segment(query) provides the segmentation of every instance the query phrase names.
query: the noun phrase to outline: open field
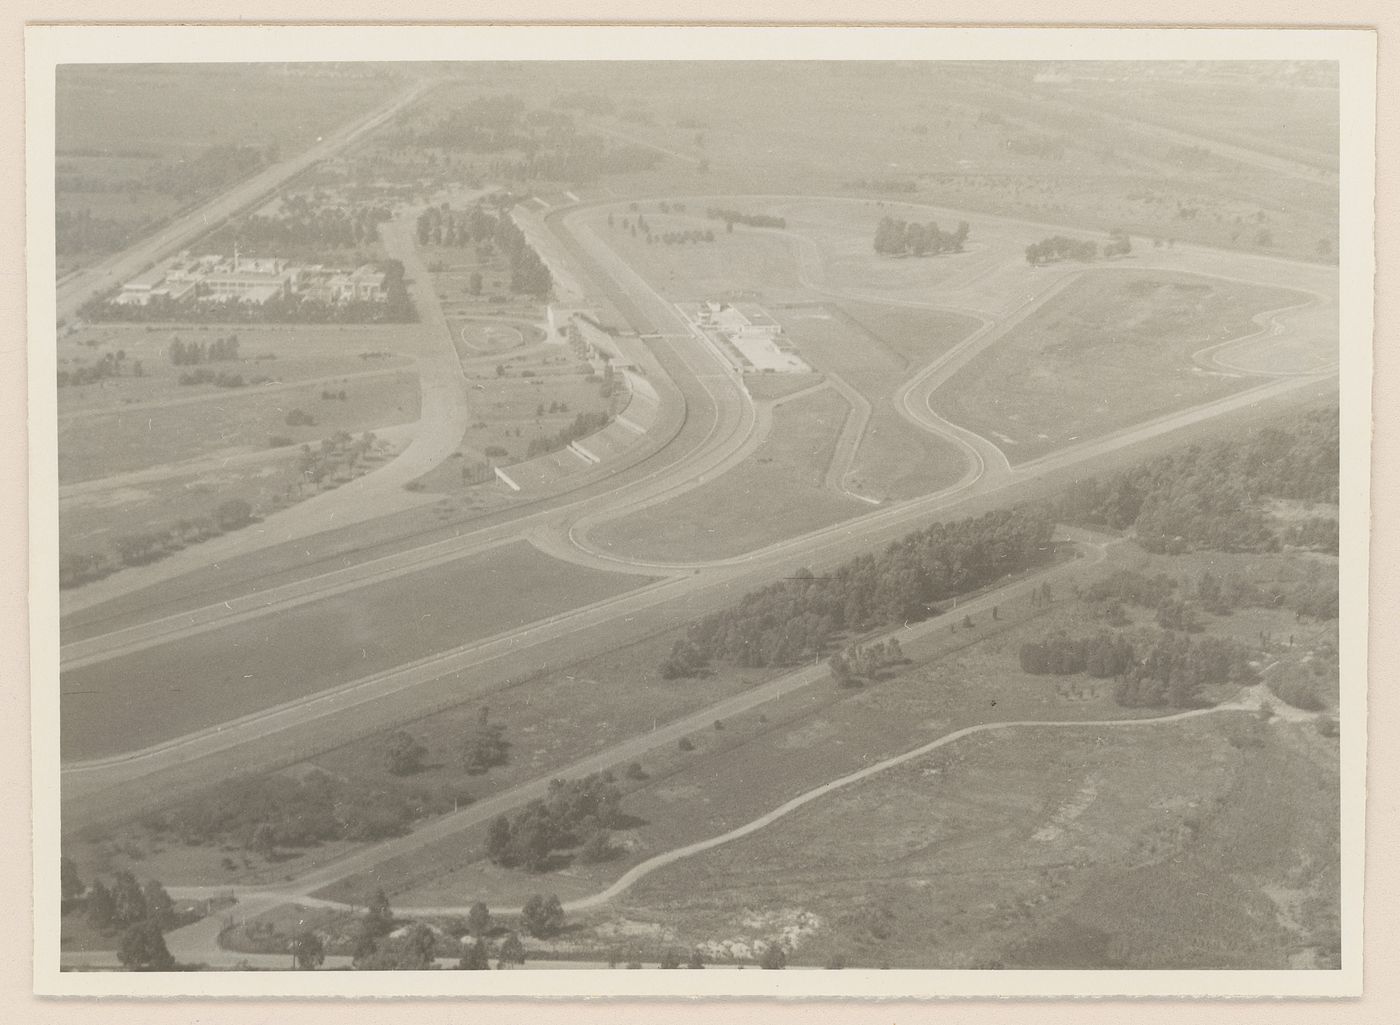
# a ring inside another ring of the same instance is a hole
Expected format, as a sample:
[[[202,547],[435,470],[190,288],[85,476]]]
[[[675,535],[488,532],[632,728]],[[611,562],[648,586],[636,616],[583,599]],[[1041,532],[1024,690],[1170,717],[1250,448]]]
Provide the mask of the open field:
[[[871,406],[871,417],[857,448],[846,485],[855,492],[882,499],[901,499],[929,493],[956,481],[965,469],[963,454],[947,442],[914,427],[898,414],[892,399],[897,388],[909,375],[908,365],[840,307],[818,306],[774,310],[790,341],[816,370],[836,375],[862,395]],[[925,351],[923,362],[930,361],[966,334],[973,325],[963,317],[917,310],[923,330],[912,339],[908,335],[886,326],[887,334],[901,334],[904,349]]]
[[[271,437],[286,437],[294,444],[316,442],[341,430],[355,434],[414,421],[419,417],[419,384],[416,372],[402,371],[371,381],[334,382],[335,392],[346,391],[346,400],[326,400],[321,394],[333,384],[310,384],[261,392],[257,386],[224,390],[230,393],[203,403],[116,411],[63,420],[59,427],[59,483],[75,483],[222,452],[230,455],[269,447]],[[289,425],[287,416],[298,408],[314,419],[314,424]]]
[[[91,384],[65,386],[58,389],[59,418],[133,405],[190,399],[195,396],[224,396],[240,394],[238,389],[222,388],[211,383],[180,385],[179,376],[199,369],[241,375],[245,381],[267,377],[267,383],[278,384],[326,379],[406,367],[419,344],[414,327],[369,328],[320,325],[158,325],[109,323],[89,324],[58,336],[58,371],[74,372],[93,367],[106,357],[122,354],[122,373]],[[168,353],[172,342],[207,345],[232,336],[238,340],[238,360],[176,366]],[[139,377],[134,364],[140,361]]]
[[[590,541],[598,547],[637,559],[676,560],[715,558],[738,554],[846,518],[865,508],[861,502],[824,491],[823,483],[836,441],[850,407],[835,393],[825,391],[792,400],[774,409],[772,432],[742,464],[682,495],[603,524],[590,533]]]
[[[554,560],[518,542],[298,609],[269,621],[254,620],[205,635],[196,651],[187,645],[165,645],[64,674],[63,758],[91,758],[148,745],[355,679],[629,590],[644,582],[644,578],[595,571]]]
[[[999,442],[1013,463],[1039,456],[1070,441],[1088,438],[1236,391],[1250,382],[1239,377],[1204,371],[1193,363],[1192,354],[1202,347],[1257,331],[1254,315],[1307,300],[1296,293],[1213,278],[1153,271],[1089,271],[1051,300],[1040,312],[979,356],[933,396],[933,404],[950,419]]]

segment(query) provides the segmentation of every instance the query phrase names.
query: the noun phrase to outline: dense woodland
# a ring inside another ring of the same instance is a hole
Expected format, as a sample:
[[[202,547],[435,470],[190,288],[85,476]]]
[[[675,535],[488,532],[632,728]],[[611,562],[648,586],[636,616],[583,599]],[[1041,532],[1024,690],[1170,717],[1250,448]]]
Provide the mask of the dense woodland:
[[[738,604],[694,623],[661,666],[662,675],[674,678],[702,673],[709,660],[721,660],[754,667],[786,665],[824,655],[840,637],[897,623],[921,621],[942,612],[942,603],[1013,572],[1050,561],[1054,551],[1050,541],[1054,521],[1045,508],[1021,507],[949,523],[936,523],[892,543],[879,553],[858,556],[822,578],[805,571],[745,596]]]
[[[1019,657],[1022,670],[1032,674],[1073,675],[1081,672],[1100,679],[1115,678],[1115,699],[1121,706],[1193,708],[1206,705],[1205,688],[1224,683],[1251,684],[1258,676],[1249,664],[1249,650],[1234,640],[1208,636],[1193,638],[1179,632],[1163,631],[1135,637],[1103,631],[1093,637],[1073,638],[1061,634],[1021,645]]]
[[[1340,439],[1337,407],[1333,406],[1296,415],[1285,424],[1262,425],[1233,438],[1190,445],[1118,473],[1076,482],[1055,501],[1056,516],[1063,521],[1119,530],[1134,529],[1138,543],[1153,553],[1178,553],[1198,549],[1238,552],[1278,550],[1283,541],[1264,505],[1266,499],[1285,499],[1336,505],[1338,500]],[[1329,541],[1325,528],[1311,527]]]

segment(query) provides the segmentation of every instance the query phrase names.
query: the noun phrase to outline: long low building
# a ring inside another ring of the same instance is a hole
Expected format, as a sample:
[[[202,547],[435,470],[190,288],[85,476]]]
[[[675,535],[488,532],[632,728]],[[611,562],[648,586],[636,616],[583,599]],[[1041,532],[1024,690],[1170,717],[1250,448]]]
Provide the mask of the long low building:
[[[322,265],[296,265],[277,257],[241,257],[236,251],[232,257],[209,255],[193,257],[186,252],[126,283],[115,301],[124,305],[146,305],[158,299],[173,302],[192,298],[197,301],[265,303],[274,298],[295,296],[328,304],[355,302],[384,302],[387,298],[386,275],[367,264],[355,269],[326,267]]]

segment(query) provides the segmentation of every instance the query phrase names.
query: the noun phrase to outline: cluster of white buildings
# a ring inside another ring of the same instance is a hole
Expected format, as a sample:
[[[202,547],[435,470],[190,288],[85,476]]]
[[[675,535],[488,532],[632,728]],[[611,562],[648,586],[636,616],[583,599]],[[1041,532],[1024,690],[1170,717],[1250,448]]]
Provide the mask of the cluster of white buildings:
[[[241,257],[236,250],[233,256],[207,255],[195,257],[186,252],[125,283],[115,302],[125,305],[147,305],[156,298],[174,301],[193,299],[203,302],[244,302],[263,304],[276,297],[292,296],[327,304],[354,302],[384,302],[387,297],[385,275],[368,264],[355,269],[329,268],[322,265],[296,265],[277,257]]]
[[[782,326],[758,304],[746,302],[731,303],[714,300],[708,300],[695,304],[679,304],[680,311],[698,328],[714,340],[723,343],[723,351],[739,371],[746,373],[806,373],[811,369],[801,358],[784,335]]]

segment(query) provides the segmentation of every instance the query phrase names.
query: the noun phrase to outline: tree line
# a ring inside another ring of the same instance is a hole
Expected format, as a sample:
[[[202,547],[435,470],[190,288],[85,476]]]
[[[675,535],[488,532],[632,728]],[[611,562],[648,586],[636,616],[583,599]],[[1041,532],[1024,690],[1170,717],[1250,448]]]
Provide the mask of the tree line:
[[[235,334],[224,337],[220,337],[207,344],[200,342],[185,343],[177,337],[172,339],[167,350],[168,358],[171,364],[177,366],[202,364],[208,362],[230,362],[239,360],[239,337]]]
[[[1263,503],[1274,498],[1336,505],[1338,500],[1340,436],[1337,407],[1331,405],[1292,416],[1286,424],[1272,423],[1252,428],[1228,440],[1217,440],[1188,445],[1118,473],[1078,481],[1055,500],[1056,514],[1062,521],[1121,530],[1134,529],[1138,543],[1151,552],[1173,554],[1199,549],[1239,552],[1277,551],[1282,540]]]
[[[610,417],[605,411],[577,413],[574,420],[556,433],[531,439],[527,448],[527,459],[565,448],[573,442],[604,429],[610,421]]]
[[[1054,554],[1050,540],[1055,521],[1046,506],[1025,505],[947,523],[937,523],[903,536],[880,551],[855,557],[821,578],[806,570],[746,595],[736,605],[707,616],[690,626],[661,665],[661,673],[672,678],[702,674],[712,659],[749,667],[779,666],[823,656],[841,637],[904,622],[917,622],[942,613],[942,603],[1010,573],[1046,563]]]
[[[226,223],[206,237],[206,246],[211,252],[231,253],[236,244],[244,248],[286,254],[294,250],[309,251],[338,250],[373,244],[379,240],[379,224],[392,218],[391,210],[382,206],[360,205],[347,210],[340,207],[311,208],[305,196],[295,196],[283,201],[283,211],[276,215],[251,214]]]
[[[719,208],[708,208],[706,215],[709,219],[725,221],[730,231],[735,223],[750,227],[784,229],[787,225],[784,217],[762,214],[747,214],[735,209]]]
[[[923,224],[905,221],[888,216],[881,219],[874,234],[873,245],[875,251],[883,255],[905,255],[922,256],[932,254],[963,252],[970,229],[968,222],[960,221],[956,230],[952,232],[945,232],[933,221]]]
[[[479,204],[466,211],[454,211],[445,203],[438,207],[429,207],[419,216],[416,226],[419,245],[441,245],[461,247],[471,244],[497,247],[506,258],[510,272],[510,287],[513,292],[545,298],[553,289],[552,275],[535,250],[529,244],[524,234],[504,209],[494,214]]]

